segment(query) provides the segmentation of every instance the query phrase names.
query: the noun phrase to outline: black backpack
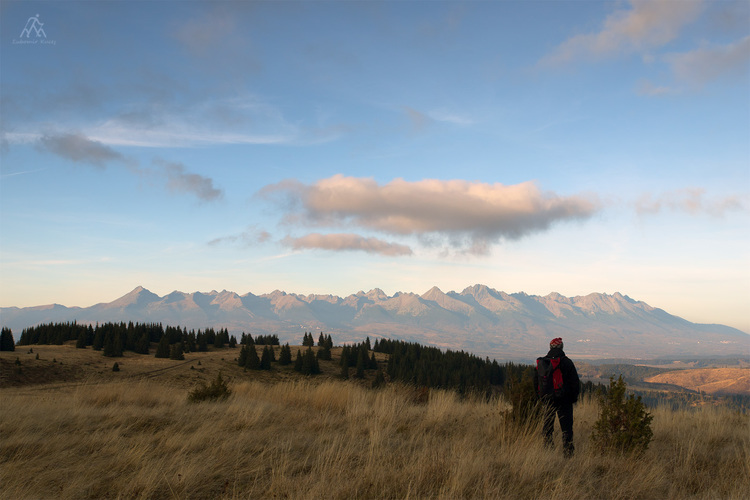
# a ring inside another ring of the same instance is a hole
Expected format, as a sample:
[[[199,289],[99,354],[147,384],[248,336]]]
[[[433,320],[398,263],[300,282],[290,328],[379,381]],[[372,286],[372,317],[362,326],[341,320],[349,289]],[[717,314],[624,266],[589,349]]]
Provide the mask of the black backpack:
[[[539,398],[548,400],[553,399],[557,401],[562,400],[565,394],[563,377],[560,365],[562,358],[557,358],[539,357],[537,360],[538,386],[538,394]]]

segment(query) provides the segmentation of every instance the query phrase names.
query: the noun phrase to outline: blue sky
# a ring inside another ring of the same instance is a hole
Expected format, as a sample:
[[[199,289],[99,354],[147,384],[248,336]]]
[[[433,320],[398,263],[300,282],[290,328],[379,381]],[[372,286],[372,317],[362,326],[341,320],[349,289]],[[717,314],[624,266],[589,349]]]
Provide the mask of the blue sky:
[[[0,306],[27,306],[54,303],[82,306],[115,299],[140,284],[156,293],[222,290],[260,294],[280,289],[290,292],[348,294],[375,288],[422,293],[435,285],[447,292],[480,283],[511,293],[582,295],[617,291],[695,322],[730,324],[750,333],[750,4],[743,1],[632,1],[616,2],[449,2],[2,2],[0,53],[1,140],[0,199]]]

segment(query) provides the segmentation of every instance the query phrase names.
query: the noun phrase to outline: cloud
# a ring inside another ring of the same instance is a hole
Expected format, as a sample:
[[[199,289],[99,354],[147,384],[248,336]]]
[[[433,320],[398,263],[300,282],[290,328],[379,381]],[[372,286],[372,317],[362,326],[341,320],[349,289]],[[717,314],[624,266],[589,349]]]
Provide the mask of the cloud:
[[[240,242],[247,246],[257,243],[263,243],[271,239],[271,234],[264,230],[260,230],[255,227],[251,227],[239,234],[216,238],[208,242],[208,245],[213,246],[225,243],[235,243]]]
[[[40,138],[38,142],[38,147],[42,149],[74,162],[85,163],[104,168],[107,162],[114,161],[126,161],[123,155],[104,144],[98,141],[90,139],[79,133],[64,133],[53,135],[45,135]]]
[[[599,59],[656,47],[660,47],[675,39],[682,28],[696,19],[703,10],[703,0],[672,1],[668,0],[630,0],[630,9],[618,10],[607,17],[601,30],[595,33],[576,35],[560,44],[554,51],[539,62],[543,65],[560,65],[579,60]]]
[[[649,193],[643,195],[635,204],[636,211],[640,215],[656,214],[666,209],[674,211],[683,212],[693,215],[706,214],[719,217],[730,211],[744,210],[745,206],[741,196],[733,195],[715,199],[707,199],[704,188],[686,188],[662,193],[655,197]]]
[[[412,255],[412,251],[410,247],[395,243],[391,243],[372,237],[367,238],[356,234],[327,234],[313,233],[302,237],[296,238],[288,237],[283,240],[284,244],[296,250],[305,249],[320,249],[336,251],[361,251],[389,256],[397,256]]]
[[[186,167],[181,163],[156,160],[155,163],[161,167],[168,178],[167,187],[170,191],[191,194],[204,201],[214,201],[223,198],[223,191],[214,187],[212,179],[196,174],[187,172]]]
[[[684,53],[667,55],[665,58],[671,66],[673,72],[678,79],[694,84],[701,85],[725,77],[739,76],[746,79],[750,68],[750,35],[729,45],[717,45],[704,47]]]
[[[411,124],[412,132],[418,133],[424,131],[433,121],[431,117],[426,114],[408,106],[404,106],[404,110]]]
[[[465,245],[468,238],[470,247],[485,248],[487,243],[505,239],[515,239],[544,230],[561,221],[587,219],[599,210],[598,202],[589,197],[579,196],[564,197],[551,192],[541,192],[533,181],[514,185],[490,184],[460,180],[438,180],[430,179],[414,182],[397,179],[381,186],[372,179],[348,177],[337,175],[308,186],[292,179],[263,188],[259,194],[268,197],[281,193],[285,200],[285,222],[291,224],[342,227],[350,225],[395,235],[441,236],[448,239],[453,246]]]

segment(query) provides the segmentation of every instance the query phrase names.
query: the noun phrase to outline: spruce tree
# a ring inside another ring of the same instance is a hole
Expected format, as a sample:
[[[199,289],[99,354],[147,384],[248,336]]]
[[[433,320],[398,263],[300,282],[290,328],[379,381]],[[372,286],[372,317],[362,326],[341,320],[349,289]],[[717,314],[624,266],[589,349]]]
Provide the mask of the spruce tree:
[[[292,358],[290,346],[287,342],[285,345],[281,347],[279,357],[279,364],[283,366],[288,365],[292,363]]]
[[[135,347],[135,352],[142,354],[149,354],[149,339],[148,334],[144,331],[136,342]]]
[[[98,351],[103,349],[104,341],[104,333],[102,328],[97,325],[97,327],[95,331],[94,338],[92,345],[93,349]]]
[[[359,349],[359,352],[357,360],[355,378],[364,378],[364,372],[367,362],[367,358],[365,349]]]
[[[248,345],[248,349],[247,358],[245,366],[249,369],[260,369],[260,360],[257,353],[255,345]]]
[[[300,352],[299,348],[296,356],[294,370],[298,372],[302,372],[303,365],[303,361],[301,351]]]
[[[247,364],[248,354],[248,346],[244,344],[243,344],[240,350],[240,352],[238,358],[238,366],[243,367]]]
[[[325,344],[326,340],[324,335],[322,331],[319,336],[317,344],[319,347],[323,347]]]
[[[15,351],[15,344],[12,333],[11,329],[4,326],[0,332],[0,351]]]
[[[76,344],[76,348],[81,349],[85,349],[86,347],[86,332],[85,330],[81,330],[78,336],[78,338]]]
[[[270,347],[266,345],[262,352],[260,363],[260,370],[271,370],[271,358]]]
[[[167,335],[162,335],[161,339],[159,342],[155,355],[156,358],[170,358],[170,347],[169,340]]]
[[[184,360],[182,342],[177,342],[171,346],[170,353],[170,359],[175,360]]]

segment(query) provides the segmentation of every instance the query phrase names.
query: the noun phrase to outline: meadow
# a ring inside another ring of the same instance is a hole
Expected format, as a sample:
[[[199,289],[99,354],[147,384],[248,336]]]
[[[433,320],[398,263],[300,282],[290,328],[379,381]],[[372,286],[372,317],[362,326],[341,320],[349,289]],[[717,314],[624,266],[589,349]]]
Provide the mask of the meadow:
[[[653,441],[643,456],[602,455],[589,440],[598,409],[596,401],[586,397],[575,407],[575,456],[565,460],[559,447],[552,450],[543,447],[538,426],[520,428],[506,419],[507,405],[502,398],[460,397],[451,391],[431,390],[428,394],[409,386],[394,383],[374,390],[364,381],[336,379],[333,368],[317,377],[297,377],[277,369],[271,373],[243,372],[223,353],[190,353],[184,363],[135,355],[121,359],[123,370],[111,372],[112,359],[70,346],[33,346],[40,361],[27,352],[1,353],[5,375],[12,360],[21,359],[21,368],[31,372],[35,362],[82,368],[62,382],[16,385],[0,384],[0,499],[160,498],[334,498],[518,498],[627,499],[711,498],[744,499],[750,496],[750,418],[720,406],[690,410],[653,409]],[[186,396],[196,381],[212,379],[220,369],[228,380],[232,395],[224,401],[189,403]]]

